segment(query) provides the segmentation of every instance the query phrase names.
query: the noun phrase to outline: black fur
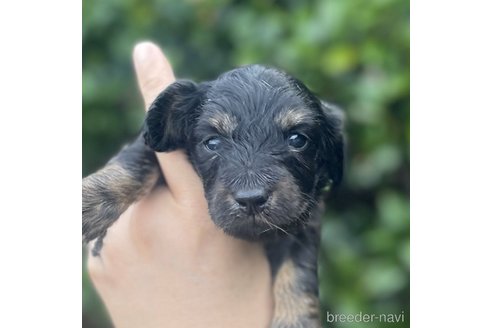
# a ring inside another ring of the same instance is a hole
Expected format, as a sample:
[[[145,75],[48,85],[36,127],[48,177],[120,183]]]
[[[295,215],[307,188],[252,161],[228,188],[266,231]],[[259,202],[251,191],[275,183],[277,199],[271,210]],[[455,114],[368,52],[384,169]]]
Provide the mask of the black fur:
[[[165,152],[184,148],[203,183],[211,217],[215,224],[226,233],[238,238],[264,241],[273,276],[280,283],[291,279],[293,285],[287,296],[302,299],[310,305],[293,317],[284,313],[295,313],[285,308],[276,309],[273,322],[274,327],[319,327],[317,308],[317,254],[319,239],[318,199],[325,184],[339,185],[343,175],[344,147],[341,111],[315,97],[302,82],[278,70],[255,65],[235,69],[223,74],[216,80],[197,84],[189,81],[176,81],[159,95],[149,109],[142,132],[147,147],[138,141],[129,147],[132,151],[114,158],[119,167],[124,168],[126,185],[141,183],[147,187],[136,188],[132,196],[115,197],[111,193],[122,189],[112,171],[100,170],[98,179],[88,177],[91,183],[84,183],[84,235],[87,240],[102,236],[121,211],[149,190],[150,171],[143,174],[138,162],[158,166],[152,151]],[[276,286],[284,297],[283,287]],[[106,172],[113,178],[104,179]],[[294,269],[286,264],[293,263]]]
[[[147,144],[156,151],[168,151],[180,148],[186,149],[193,164],[203,181],[211,215],[215,223],[227,233],[240,238],[257,239],[271,231],[294,229],[308,220],[321,190],[330,179],[335,186],[340,182],[343,172],[343,140],[341,128],[342,119],[336,109],[320,102],[301,82],[277,70],[255,65],[237,69],[223,74],[215,81],[198,84],[182,81],[176,82],[159,95],[148,113],[144,127]],[[262,212],[252,216],[234,200],[234,195],[246,188],[260,188],[266,190],[269,200],[263,207]],[[309,111],[311,118],[287,131],[274,123],[277,118],[296,108]],[[310,139],[308,147],[302,151],[292,151],[286,142],[286,135],[292,131],[303,133]],[[209,121],[228,117],[234,126],[228,134],[218,130]],[[213,136],[221,139],[221,149],[215,152],[207,150],[203,143]]]

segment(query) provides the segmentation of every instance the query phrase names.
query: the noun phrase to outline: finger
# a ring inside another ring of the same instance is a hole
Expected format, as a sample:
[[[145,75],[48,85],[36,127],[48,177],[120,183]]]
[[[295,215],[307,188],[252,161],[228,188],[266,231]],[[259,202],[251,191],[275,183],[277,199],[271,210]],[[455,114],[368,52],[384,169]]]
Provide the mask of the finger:
[[[190,163],[188,157],[184,151],[174,151],[167,153],[158,153],[157,156],[168,186],[174,199],[180,203],[194,206],[198,206],[205,201],[205,198],[202,183],[196,172]]]
[[[174,73],[168,60],[158,46],[150,42],[146,41],[140,43],[135,46],[133,54],[133,59],[138,81],[139,87],[145,102],[146,109],[148,109],[151,104],[160,92],[162,91],[175,81]]]
[[[158,46],[150,42],[141,42],[135,48],[133,54],[133,58],[139,86],[147,109],[160,92],[176,80],[175,79],[170,63]],[[201,182],[193,168],[189,162],[186,155],[183,151],[174,151],[167,153],[157,153],[157,157],[168,185],[174,198],[178,200],[187,200],[186,202],[194,200],[198,198],[203,198],[203,188]]]

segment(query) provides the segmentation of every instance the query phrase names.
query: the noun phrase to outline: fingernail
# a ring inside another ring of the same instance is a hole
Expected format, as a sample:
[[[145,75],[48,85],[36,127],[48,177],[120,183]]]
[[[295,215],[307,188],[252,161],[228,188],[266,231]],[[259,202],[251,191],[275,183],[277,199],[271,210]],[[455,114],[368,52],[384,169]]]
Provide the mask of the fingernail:
[[[144,41],[137,44],[134,49],[134,59],[137,61],[145,61],[149,58],[151,53],[152,53],[155,46],[152,42],[148,41]]]

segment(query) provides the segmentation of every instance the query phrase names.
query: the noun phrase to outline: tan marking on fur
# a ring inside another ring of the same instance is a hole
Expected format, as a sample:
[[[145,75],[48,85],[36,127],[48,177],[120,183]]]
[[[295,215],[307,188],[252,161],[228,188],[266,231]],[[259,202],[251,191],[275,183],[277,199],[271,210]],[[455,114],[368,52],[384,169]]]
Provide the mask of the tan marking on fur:
[[[217,183],[213,192],[213,204],[219,203],[224,203],[224,201],[228,205],[232,207],[236,203],[232,195],[231,194],[226,188],[223,183]]]
[[[292,176],[284,177],[279,181],[277,186],[278,192],[274,192],[271,199],[272,207],[276,207],[284,202],[288,203],[291,208],[300,208],[301,210],[300,212],[304,211],[307,206],[302,200],[299,196],[301,192],[298,185],[294,181]]]
[[[283,130],[288,130],[300,124],[312,121],[311,112],[303,108],[291,108],[281,112],[275,119],[276,123],[280,125]]]
[[[117,164],[107,165],[108,172],[107,170],[108,177],[113,183],[109,187],[113,193],[117,196],[121,203],[130,203],[134,201],[136,196],[137,197],[141,195],[136,194],[136,190],[143,189],[148,189],[148,186],[142,189],[142,185],[146,183],[155,183],[155,180],[140,181],[135,179],[126,169]]]
[[[275,278],[274,285],[274,298],[275,302],[273,322],[273,327],[289,327],[299,325],[301,318],[309,318],[317,315],[318,309],[318,301],[315,296],[304,293],[296,286],[297,282],[297,278],[296,269],[293,261],[289,259],[282,264]]]
[[[152,172],[147,175],[145,181],[139,181],[127,170],[116,162],[107,165],[97,172],[83,179],[82,188],[83,201],[82,204],[82,218],[84,235],[89,236],[88,240],[92,240],[94,236],[100,236],[119,216],[126,208],[148,192],[155,184],[159,176],[158,167],[152,168]]]
[[[210,117],[208,121],[211,125],[217,129],[219,133],[221,133],[225,135],[231,135],[238,125],[237,119],[233,116],[229,115],[225,113],[215,113],[214,116]]]

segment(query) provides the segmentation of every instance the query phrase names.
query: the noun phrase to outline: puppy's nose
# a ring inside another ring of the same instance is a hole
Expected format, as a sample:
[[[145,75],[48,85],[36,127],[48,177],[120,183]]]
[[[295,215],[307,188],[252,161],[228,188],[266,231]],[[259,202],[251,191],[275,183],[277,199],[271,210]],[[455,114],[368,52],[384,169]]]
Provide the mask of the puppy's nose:
[[[258,188],[252,189],[241,190],[235,193],[234,197],[237,202],[242,206],[250,208],[256,207],[260,207],[261,205],[265,204],[268,199],[268,196],[266,190],[262,188]]]

